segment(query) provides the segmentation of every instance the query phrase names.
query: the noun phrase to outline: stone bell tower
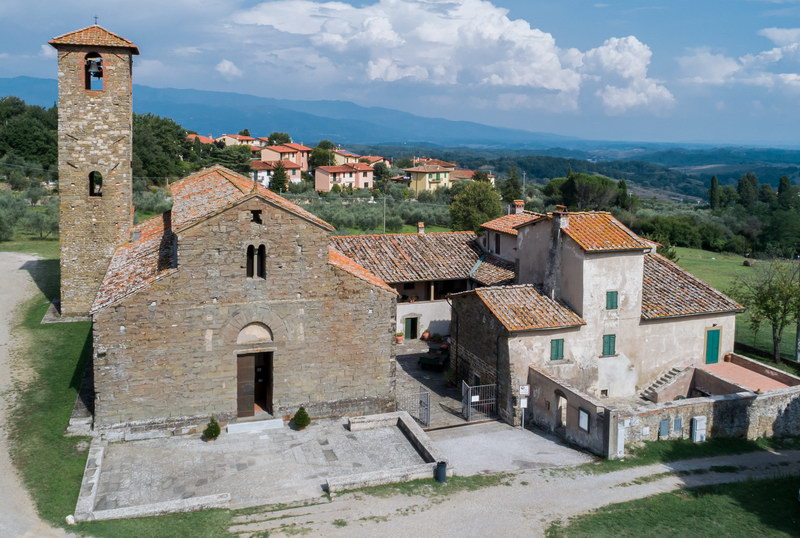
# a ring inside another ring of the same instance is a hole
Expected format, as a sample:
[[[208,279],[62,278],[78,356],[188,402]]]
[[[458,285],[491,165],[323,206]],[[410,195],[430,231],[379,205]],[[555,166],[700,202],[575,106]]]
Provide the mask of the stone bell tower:
[[[133,216],[132,195],[132,56],[140,53],[132,42],[95,25],[54,38],[49,42],[58,52],[58,163],[60,202],[60,224],[61,314],[65,317],[86,316],[89,311],[116,247],[130,239]]]

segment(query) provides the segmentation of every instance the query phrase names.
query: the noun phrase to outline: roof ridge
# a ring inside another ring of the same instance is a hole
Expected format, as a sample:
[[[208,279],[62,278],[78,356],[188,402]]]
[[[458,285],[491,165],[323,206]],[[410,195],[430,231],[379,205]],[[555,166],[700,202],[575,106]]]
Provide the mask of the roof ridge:
[[[401,236],[424,236],[452,234],[474,234],[476,233],[468,230],[460,231],[453,231],[427,232],[421,234],[416,232],[402,233],[400,232],[384,234],[362,234],[340,235],[334,235],[330,237],[332,238],[366,237],[378,237]]]
[[[128,48],[133,49],[133,53],[138,55],[139,53],[138,47],[131,41],[97,24],[89,26],[65,33],[55,37],[47,42],[53,46],[62,44],[67,45],[83,45],[87,46],[90,44],[72,43],[68,42],[67,38],[74,36],[77,36],[83,32],[98,29],[123,42],[125,44],[118,44],[114,45],[106,43],[96,43],[96,45],[114,48]]]

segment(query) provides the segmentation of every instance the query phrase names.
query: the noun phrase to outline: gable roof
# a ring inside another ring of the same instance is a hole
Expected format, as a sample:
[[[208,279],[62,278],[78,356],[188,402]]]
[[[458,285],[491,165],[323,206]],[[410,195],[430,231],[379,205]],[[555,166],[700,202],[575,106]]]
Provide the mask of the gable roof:
[[[335,249],[331,247],[329,249],[329,259],[328,263],[333,266],[343,270],[364,281],[397,295],[397,291],[365,268]]]
[[[250,163],[251,169],[256,170],[273,170],[278,162],[282,162],[285,169],[299,169],[302,167],[298,164],[288,160],[274,161],[269,161],[251,160]]]
[[[312,151],[312,148],[305,146],[301,144],[295,143],[291,142],[293,143],[288,143],[284,144],[284,146],[292,149],[298,150],[296,151],[308,152]]]
[[[422,165],[404,169],[405,172],[421,172],[425,173],[438,172],[444,172],[448,173],[452,172],[452,168],[444,167],[437,165]]]
[[[358,163],[348,163],[340,165],[328,166],[323,166],[317,167],[317,170],[321,170],[330,173],[336,173],[360,171],[373,171],[372,167],[366,163],[356,162]]]
[[[272,145],[262,148],[270,150],[274,152],[283,153],[297,153],[298,149],[291,147],[287,145]]]
[[[91,311],[93,313],[114,303],[157,280],[177,270],[175,263],[174,235],[246,199],[257,196],[274,205],[329,231],[335,230],[331,225],[262,186],[251,179],[236,173],[220,165],[214,165],[180,180],[170,186],[173,203],[171,211],[151,218],[133,227],[132,240],[117,247],[94,301]]]
[[[381,156],[376,156],[369,155],[365,156],[360,156],[360,159],[365,159],[372,165],[378,162],[387,160],[385,158]]]
[[[58,45],[74,45],[111,47],[131,49],[132,54],[138,55],[139,51],[138,47],[130,41],[98,25],[95,25],[67,33],[54,38],[48,43],[57,48]]]
[[[642,318],[647,320],[673,317],[732,312],[742,312],[744,307],[662,256],[654,253],[644,255],[644,271],[642,293]]]
[[[506,215],[481,224],[482,228],[493,230],[515,236],[519,234],[516,228],[523,225],[542,218],[541,214],[526,211],[519,213]]]
[[[645,250],[653,248],[651,243],[640,237],[617,220],[611,213],[603,211],[566,212],[562,214],[568,218],[568,225],[563,228],[564,233],[572,239],[586,252],[602,252],[636,250]],[[552,221],[555,217],[554,213],[549,213],[516,225],[515,229],[546,220]]]
[[[474,178],[475,170],[457,169],[452,171],[451,175],[454,180],[461,180],[470,179]],[[487,177],[491,179],[496,177],[494,173],[487,172]]]
[[[587,324],[577,314],[562,304],[540,293],[532,284],[523,285],[486,287],[452,295],[455,297],[474,293],[489,309],[501,324],[509,331],[549,330],[576,327]]]
[[[187,135],[187,139],[192,140],[197,140],[202,143],[207,144],[215,143],[213,142],[215,141],[212,137],[208,137],[201,135],[192,133]]]
[[[439,280],[448,280],[473,278],[486,285],[512,281],[516,278],[512,265],[491,255],[484,254],[477,242],[474,232],[440,232],[436,233],[337,236],[331,237],[332,246],[361,265],[384,281],[390,283]]]

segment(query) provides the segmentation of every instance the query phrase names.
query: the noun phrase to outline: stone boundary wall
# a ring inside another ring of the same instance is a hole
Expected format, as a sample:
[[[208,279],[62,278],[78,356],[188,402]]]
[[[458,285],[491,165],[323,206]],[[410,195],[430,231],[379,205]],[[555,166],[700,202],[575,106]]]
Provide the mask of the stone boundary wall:
[[[600,402],[565,383],[559,381],[537,370],[529,368],[528,383],[532,386],[527,409],[529,421],[550,432],[556,433],[570,443],[586,449],[599,456],[607,456],[609,443],[608,416],[609,408]],[[565,397],[567,402],[566,425],[561,427],[559,425],[556,390]],[[580,409],[588,414],[588,432],[579,426]]]
[[[768,365],[745,357],[737,354],[730,354],[725,357],[725,361],[729,362],[758,373],[790,386],[795,386],[800,385],[800,378]]]

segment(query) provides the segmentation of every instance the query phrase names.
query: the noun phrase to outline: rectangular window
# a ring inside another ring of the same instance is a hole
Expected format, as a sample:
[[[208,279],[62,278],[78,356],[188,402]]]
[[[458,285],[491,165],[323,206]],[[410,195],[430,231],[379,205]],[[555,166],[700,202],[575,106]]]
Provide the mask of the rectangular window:
[[[564,347],[564,339],[551,339],[551,345],[550,360],[562,360],[564,357],[563,353]]]
[[[613,310],[618,308],[618,291],[608,291],[606,294],[606,310]]]
[[[616,336],[612,334],[613,335],[603,335],[603,348],[602,355],[607,356],[616,355],[615,342]]]
[[[589,432],[589,422],[590,414],[585,410],[579,407],[578,411],[579,413],[579,417],[578,425],[580,429],[586,432]]]
[[[498,254],[500,253],[500,241],[501,241],[499,232],[498,234],[497,232],[495,235],[495,253]]]

